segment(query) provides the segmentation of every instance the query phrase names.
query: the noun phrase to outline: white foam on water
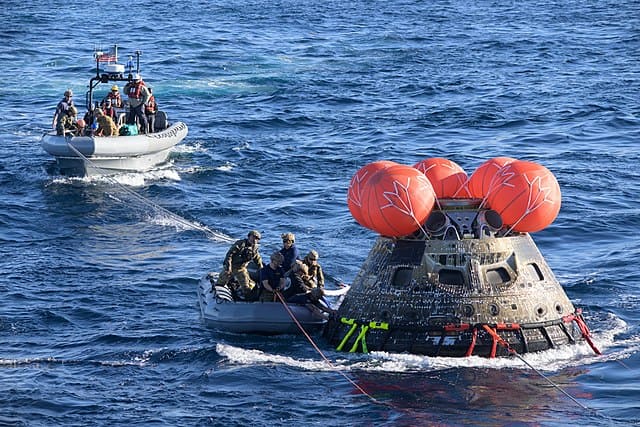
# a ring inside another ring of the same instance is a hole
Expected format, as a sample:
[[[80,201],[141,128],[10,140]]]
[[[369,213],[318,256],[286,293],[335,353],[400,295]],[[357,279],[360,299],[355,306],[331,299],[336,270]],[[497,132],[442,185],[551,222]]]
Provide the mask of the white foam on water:
[[[233,170],[236,166],[235,164],[230,162],[226,162],[226,163],[222,165],[215,168],[217,170],[227,172]]]
[[[81,177],[73,177],[57,176],[52,179],[52,183],[63,184],[68,184],[81,183],[85,184],[106,183],[112,184],[114,181],[118,184],[129,187],[143,187],[149,182],[165,180],[177,181],[181,181],[181,176],[170,161],[163,167],[143,172],[139,172],[121,173],[109,175],[93,175]]]
[[[208,151],[202,141],[195,141],[188,144],[185,143],[176,145],[172,148],[171,152],[182,153],[187,153],[206,152]]]
[[[426,372],[457,368],[519,369],[534,369],[544,372],[558,371],[567,368],[623,359],[640,350],[640,337],[614,341],[615,336],[628,330],[627,323],[612,315],[607,323],[609,327],[605,332],[592,334],[592,340],[603,355],[596,355],[589,345],[584,342],[574,345],[567,345],[544,351],[516,356],[489,358],[476,356],[464,357],[435,357],[403,353],[371,352],[367,354],[330,352],[335,359],[330,366],[319,354],[317,359],[297,359],[290,356],[276,355],[253,349],[246,349],[225,344],[217,344],[216,350],[220,355],[228,358],[232,363],[243,364],[280,364],[307,370],[335,370],[403,373],[404,372]]]
[[[220,355],[227,358],[233,363],[245,365],[266,364],[274,364],[290,366],[306,370],[318,371],[330,369],[329,365],[323,359],[297,359],[292,357],[267,353],[260,350],[252,349],[246,349],[225,344],[218,343],[216,346],[216,352]]]
[[[172,163],[167,163],[164,167],[144,172],[135,172],[111,175],[110,177],[120,184],[131,187],[143,187],[149,182],[165,180],[176,181],[180,181],[181,179],[177,170],[173,167]],[[103,178],[107,180],[110,178]]]

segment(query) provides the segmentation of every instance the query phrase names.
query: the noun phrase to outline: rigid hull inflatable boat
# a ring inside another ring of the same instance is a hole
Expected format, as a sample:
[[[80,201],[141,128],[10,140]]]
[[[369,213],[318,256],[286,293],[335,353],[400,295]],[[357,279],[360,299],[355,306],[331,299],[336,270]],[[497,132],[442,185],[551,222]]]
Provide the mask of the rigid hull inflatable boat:
[[[154,125],[148,134],[141,133],[109,136],[96,136],[88,123],[82,135],[67,134],[59,135],[57,131],[47,132],[42,139],[42,148],[49,154],[55,157],[58,170],[62,175],[77,176],[96,175],[129,172],[144,172],[167,161],[173,147],[182,141],[188,135],[188,127],[182,122],[169,123],[166,111],[157,111]],[[97,89],[102,85],[111,86],[112,83],[123,82],[130,83],[140,72],[140,51],[136,51],[137,61],[134,69],[133,59],[129,60],[127,65],[119,64],[117,46],[109,53],[95,52],[96,67],[95,74],[89,81],[85,102],[87,111],[93,108],[101,108],[100,102],[95,102]],[[117,118],[115,123],[120,129],[125,123],[129,107],[125,101],[121,107],[116,108]]]

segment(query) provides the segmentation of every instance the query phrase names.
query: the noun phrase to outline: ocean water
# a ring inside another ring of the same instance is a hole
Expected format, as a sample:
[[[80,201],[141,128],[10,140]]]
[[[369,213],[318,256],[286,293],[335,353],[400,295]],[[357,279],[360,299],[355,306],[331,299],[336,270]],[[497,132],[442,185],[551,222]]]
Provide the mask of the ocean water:
[[[0,426],[285,426],[467,426],[640,425],[640,238],[640,171],[640,3],[619,1],[423,2],[405,0],[367,1],[186,1],[170,5],[147,0],[98,2],[93,4],[4,0],[0,12],[0,73],[4,78],[0,104]],[[352,355],[333,351],[318,335],[313,338],[333,364],[329,367],[304,337],[263,337],[226,334],[206,329],[200,321],[196,297],[197,280],[208,271],[219,270],[230,239],[243,237],[250,228],[262,230],[262,255],[278,248],[280,232],[295,232],[300,250],[318,249],[330,283],[353,280],[377,236],[354,222],[345,203],[349,179],[359,168],[376,159],[411,164],[428,157],[449,157],[470,173],[483,162],[499,155],[542,163],[556,175],[562,190],[563,206],[554,224],[532,236],[573,302],[582,308],[603,356],[596,356],[584,345],[525,356],[533,369],[518,359],[452,359],[381,353]],[[123,174],[111,179],[72,179],[52,173],[53,160],[41,149],[40,140],[66,87],[72,88],[80,105],[93,70],[92,49],[116,43],[122,56],[141,49],[142,74],[171,120],[187,122],[190,135],[172,152],[169,164],[145,174]],[[131,190],[187,220],[187,224],[132,197]],[[203,233],[189,224],[206,226],[217,234]],[[368,392],[364,396],[342,373]]]

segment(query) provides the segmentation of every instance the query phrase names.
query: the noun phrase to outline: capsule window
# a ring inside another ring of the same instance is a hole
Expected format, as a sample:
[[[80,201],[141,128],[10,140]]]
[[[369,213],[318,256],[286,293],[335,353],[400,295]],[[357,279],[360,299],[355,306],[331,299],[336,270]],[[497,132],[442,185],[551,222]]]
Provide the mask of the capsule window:
[[[486,274],[487,282],[492,285],[502,285],[508,283],[511,279],[506,269],[502,267],[492,269],[487,269]]]
[[[395,272],[392,283],[396,287],[407,287],[410,285],[412,277],[413,269],[409,268],[398,268]]]
[[[544,280],[544,277],[539,267],[536,263],[528,263],[526,267],[527,273],[533,281],[540,281]]]
[[[441,269],[439,272],[439,283],[447,285],[464,285],[464,277],[461,271],[457,270],[449,269]]]

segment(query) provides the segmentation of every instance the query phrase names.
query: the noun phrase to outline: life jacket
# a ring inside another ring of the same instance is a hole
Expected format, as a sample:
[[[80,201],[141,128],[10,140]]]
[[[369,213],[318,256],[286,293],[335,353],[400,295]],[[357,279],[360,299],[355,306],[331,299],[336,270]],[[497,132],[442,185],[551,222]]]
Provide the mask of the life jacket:
[[[137,99],[141,98],[141,90],[144,85],[144,81],[141,81],[137,83],[130,84],[127,93],[128,97]]]
[[[104,111],[104,114],[110,117],[115,121],[116,117],[116,111],[114,107],[112,106],[111,108],[105,107],[103,111]]]
[[[120,106],[121,104],[121,97],[119,92],[117,92],[114,94],[113,92],[109,92],[106,98],[112,100],[112,104],[115,106]]]
[[[58,120],[62,119],[62,115],[66,114],[70,107],[74,106],[73,100],[72,99],[66,100],[66,98],[64,98],[58,103],[56,112],[58,115]]]
[[[157,104],[156,104],[154,95],[151,95],[149,98],[148,104],[149,105],[145,106],[145,112],[148,114],[153,114],[157,112]]]

